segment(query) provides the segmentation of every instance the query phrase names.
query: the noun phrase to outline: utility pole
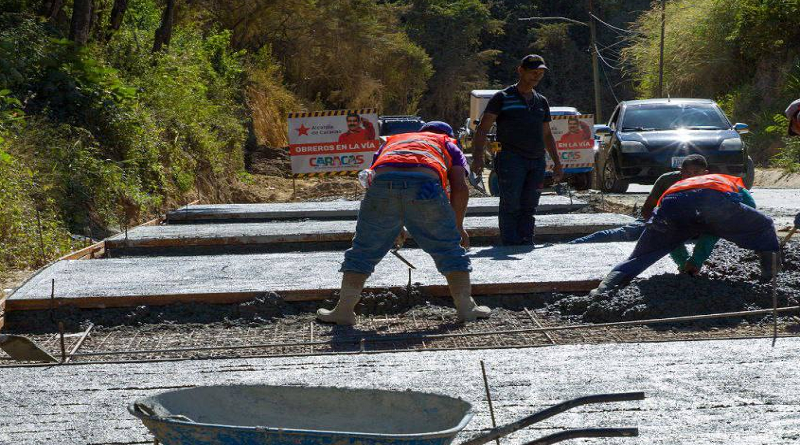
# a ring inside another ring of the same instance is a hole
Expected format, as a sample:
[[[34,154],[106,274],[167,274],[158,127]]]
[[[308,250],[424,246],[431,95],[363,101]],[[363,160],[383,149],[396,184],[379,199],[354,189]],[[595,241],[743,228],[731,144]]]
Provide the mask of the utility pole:
[[[600,91],[600,84],[598,58],[597,54],[598,50],[596,44],[596,30],[595,21],[593,17],[593,0],[588,0],[588,5],[590,17],[588,23],[590,30],[590,50],[592,57],[593,80],[594,88],[595,116],[595,122],[602,122],[602,113]]]
[[[659,79],[658,96],[659,98],[663,97],[663,77],[664,55],[665,28],[665,6],[666,0],[661,0],[661,24],[660,47],[659,70]]]

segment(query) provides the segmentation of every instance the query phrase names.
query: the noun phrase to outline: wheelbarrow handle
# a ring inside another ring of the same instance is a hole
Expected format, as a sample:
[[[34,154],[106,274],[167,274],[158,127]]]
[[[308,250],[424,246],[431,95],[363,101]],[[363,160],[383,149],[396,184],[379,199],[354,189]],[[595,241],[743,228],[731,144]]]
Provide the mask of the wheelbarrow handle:
[[[524,445],[549,445],[566,440],[578,438],[607,437],[638,437],[638,428],[590,428],[588,429],[576,429],[559,432],[531,441]]]
[[[546,409],[506,425],[494,428],[486,433],[461,444],[462,445],[481,445],[512,433],[531,425],[578,406],[596,403],[603,403],[625,401],[645,400],[645,396],[644,392],[633,392],[629,393],[603,394],[587,396],[565,401]]]

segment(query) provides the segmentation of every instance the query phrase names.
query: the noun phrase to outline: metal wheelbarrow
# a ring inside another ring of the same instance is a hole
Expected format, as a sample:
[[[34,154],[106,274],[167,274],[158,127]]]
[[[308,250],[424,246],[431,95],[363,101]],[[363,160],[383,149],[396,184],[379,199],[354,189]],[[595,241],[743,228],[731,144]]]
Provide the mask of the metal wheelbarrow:
[[[232,385],[199,387],[166,392],[134,401],[128,407],[129,412],[140,419],[155,437],[157,443],[168,445],[220,444],[255,445],[448,445],[473,417],[471,404],[456,398],[419,392],[321,387],[298,387],[255,385]],[[460,445],[480,445],[504,436],[574,407],[586,404],[644,399],[644,393],[629,393],[588,396],[564,402],[507,425],[495,428]],[[564,431],[532,441],[526,445],[549,444],[580,437],[618,437],[639,435],[636,428],[602,428]]]

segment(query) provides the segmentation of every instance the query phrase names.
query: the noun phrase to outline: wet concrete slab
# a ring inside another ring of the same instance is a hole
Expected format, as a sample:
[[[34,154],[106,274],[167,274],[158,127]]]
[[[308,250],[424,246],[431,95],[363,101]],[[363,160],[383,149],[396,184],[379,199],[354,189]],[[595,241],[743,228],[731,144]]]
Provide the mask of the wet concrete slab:
[[[203,385],[250,384],[325,386],[424,391],[458,397],[472,403],[475,417],[453,442],[462,443],[491,427],[479,361],[484,360],[498,425],[506,424],[567,399],[602,393],[645,391],[646,400],[579,407],[506,437],[502,443],[519,444],[568,428],[638,426],[641,437],[590,442],[607,444],[776,445],[796,443],[800,438],[800,380],[796,378],[800,338],[785,338],[772,348],[768,339],[704,341],[688,342],[559,346],[518,349],[463,351],[435,351],[258,359],[206,360],[151,363],[53,366],[45,368],[8,368],[0,370],[0,444],[152,443],[152,438],[141,422],[126,412],[126,405],[135,399],[173,389]]]
[[[273,203],[263,204],[234,204],[200,205],[185,206],[167,213],[167,223],[214,221],[249,220],[247,221],[298,219],[307,218],[320,219],[354,219],[358,212],[360,201],[328,201],[320,202]],[[577,210],[588,205],[585,201],[575,198],[548,194],[542,196],[537,210],[539,214],[550,213],[562,213]],[[467,215],[496,215],[498,210],[499,198],[494,197],[470,198]]]
[[[44,309],[50,308],[51,284],[54,280],[55,296],[61,302],[82,307],[106,307],[145,304],[167,304],[182,301],[199,301],[225,303],[245,301],[269,291],[277,292],[288,300],[315,300],[329,297],[332,291],[339,288],[341,276],[338,272],[344,252],[287,253],[196,256],[144,257],[110,259],[61,261],[41,271],[11,295],[7,303],[7,310]],[[589,291],[618,262],[628,257],[635,243],[605,243],[607,244],[555,245],[538,248],[505,246],[472,248],[469,253],[473,269],[472,280],[474,294],[500,294],[557,291]],[[401,254],[417,268],[412,274],[412,281],[421,283],[423,291],[431,295],[448,295],[445,278],[439,274],[431,257],[419,249],[402,249]],[[388,253],[367,282],[367,288],[406,288],[409,269],[396,257]],[[663,259],[645,272],[644,276],[676,271],[668,259]]]
[[[772,217],[778,230],[793,226],[794,217],[800,212],[800,189],[763,189],[755,188],[752,193],[759,210]]]
[[[783,189],[755,188],[750,190],[759,210],[772,218],[777,230],[783,230],[793,225],[794,218],[800,211],[800,189]],[[648,194],[652,189],[652,185],[631,184],[627,192],[623,194],[607,194],[606,199],[613,202],[630,206],[637,205],[642,206]]]
[[[110,250],[128,248],[239,245],[263,245],[287,243],[314,243],[353,240],[356,224],[355,220],[343,221],[324,221],[311,220],[307,221],[212,224],[187,224],[137,227],[126,234],[121,234],[106,240],[106,248]],[[597,231],[621,226],[633,222],[634,218],[624,215],[601,213],[590,213],[586,214],[563,214],[541,215],[536,218],[536,234],[540,236],[573,235],[577,237]],[[495,237],[499,235],[497,216],[471,216],[465,218],[465,226],[471,237]]]

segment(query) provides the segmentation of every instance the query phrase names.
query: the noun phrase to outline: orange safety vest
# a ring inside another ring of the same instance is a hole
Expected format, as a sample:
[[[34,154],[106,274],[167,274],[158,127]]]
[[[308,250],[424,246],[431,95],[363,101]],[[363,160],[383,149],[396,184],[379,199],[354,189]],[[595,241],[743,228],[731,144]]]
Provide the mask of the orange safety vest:
[[[444,190],[448,190],[448,171],[452,166],[452,159],[446,147],[446,143],[454,140],[448,136],[440,134],[425,132],[407,133],[389,136],[379,156],[372,166],[373,169],[385,164],[414,164],[432,168],[438,175]]]
[[[685,179],[677,182],[665,191],[659,199],[657,205],[660,206],[663,199],[667,195],[688,190],[699,189],[709,189],[724,192],[738,193],[740,189],[745,187],[742,179],[738,177],[721,174],[708,174]]]

